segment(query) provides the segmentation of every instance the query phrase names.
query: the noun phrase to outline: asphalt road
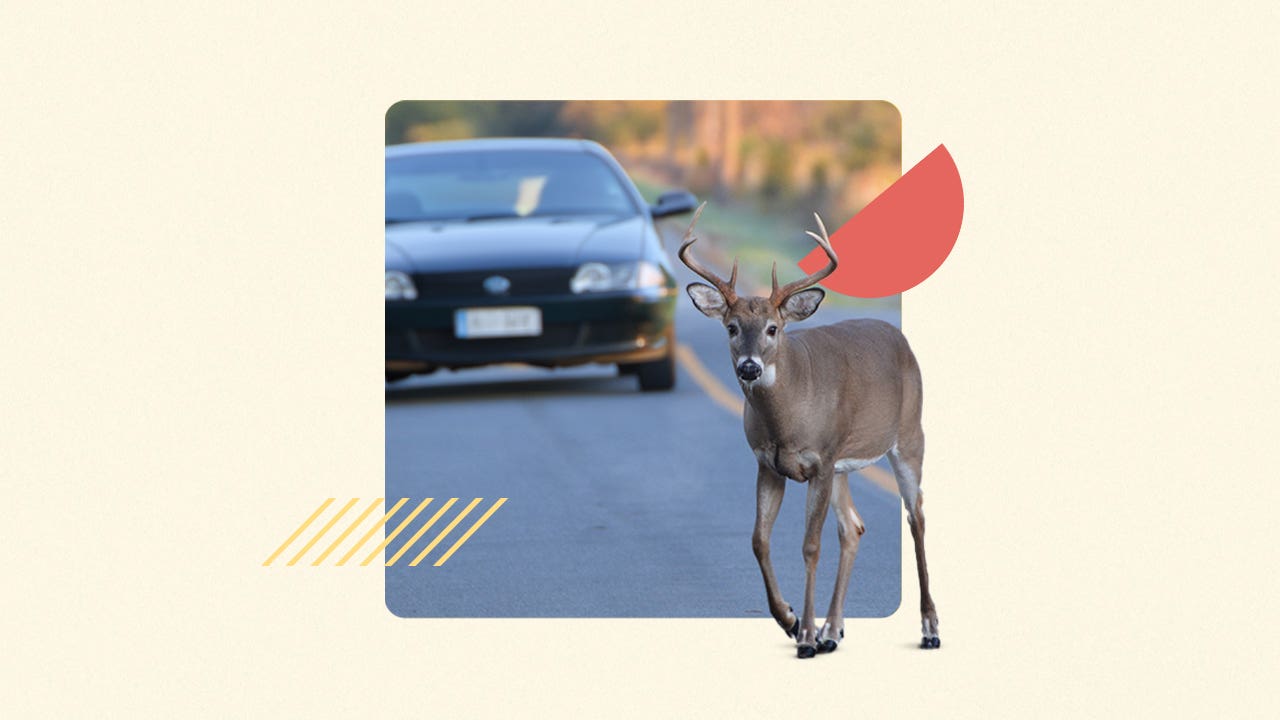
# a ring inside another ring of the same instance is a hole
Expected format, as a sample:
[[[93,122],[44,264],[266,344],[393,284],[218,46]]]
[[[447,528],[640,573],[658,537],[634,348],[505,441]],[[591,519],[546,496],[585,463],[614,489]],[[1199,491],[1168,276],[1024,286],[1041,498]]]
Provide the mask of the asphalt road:
[[[617,377],[612,367],[590,366],[552,371],[515,366],[439,373],[386,386],[386,495],[389,505],[397,498],[438,498],[387,549],[388,558],[449,497],[462,499],[435,527],[441,527],[473,497],[486,499],[449,538],[446,547],[497,497],[510,498],[444,565],[406,565],[417,549],[385,571],[387,608],[404,617],[769,617],[763,585],[750,543],[754,514],[755,461],[745,441],[740,418],[715,401],[682,364],[674,392],[641,394],[630,377]],[[852,475],[853,500],[868,529],[860,546],[846,604],[846,617],[884,617],[896,611],[901,595],[901,500],[860,476]],[[798,609],[803,599],[801,540],[805,486],[790,481],[773,539],[773,559],[785,598]],[[682,293],[677,318],[678,337],[731,393],[741,396],[732,375],[721,326],[697,313]],[[838,550],[834,518],[827,515],[815,605],[824,612],[833,584]],[[807,325],[863,314],[823,307]]]

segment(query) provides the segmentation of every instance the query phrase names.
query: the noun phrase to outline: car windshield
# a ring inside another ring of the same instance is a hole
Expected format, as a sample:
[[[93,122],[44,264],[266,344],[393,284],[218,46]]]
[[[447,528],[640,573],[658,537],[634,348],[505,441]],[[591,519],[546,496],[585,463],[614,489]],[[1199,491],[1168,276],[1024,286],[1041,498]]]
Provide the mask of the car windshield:
[[[521,150],[502,151],[487,150],[470,152],[451,152],[386,158],[386,223],[431,220],[477,221],[496,218],[590,214],[634,215],[638,211],[614,172],[601,159],[584,152]]]

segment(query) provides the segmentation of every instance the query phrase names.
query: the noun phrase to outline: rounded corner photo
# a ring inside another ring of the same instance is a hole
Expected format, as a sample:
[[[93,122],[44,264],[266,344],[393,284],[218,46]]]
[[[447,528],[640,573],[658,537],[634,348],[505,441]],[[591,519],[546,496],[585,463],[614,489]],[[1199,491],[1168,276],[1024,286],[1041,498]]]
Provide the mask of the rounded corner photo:
[[[385,504],[408,498],[383,527],[386,607],[396,617],[770,618],[820,651],[845,618],[882,618],[896,613],[900,603],[905,479],[919,476],[919,372],[914,364],[883,359],[911,354],[902,339],[900,295],[869,299],[806,290],[820,284],[823,270],[807,275],[797,263],[901,176],[901,118],[893,104],[883,101],[410,101],[388,107],[385,132]],[[866,403],[895,403],[895,425],[855,436],[849,428],[867,428]],[[808,582],[815,582],[818,614],[834,609],[827,621],[798,616]],[[854,345],[867,368],[849,371]]]

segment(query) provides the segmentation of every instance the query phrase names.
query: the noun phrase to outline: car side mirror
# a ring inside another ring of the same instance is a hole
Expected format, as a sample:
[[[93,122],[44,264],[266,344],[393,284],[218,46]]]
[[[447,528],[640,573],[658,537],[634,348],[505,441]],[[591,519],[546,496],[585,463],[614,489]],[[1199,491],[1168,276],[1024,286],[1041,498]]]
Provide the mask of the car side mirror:
[[[695,195],[686,190],[673,190],[661,194],[658,198],[656,203],[650,207],[651,216],[656,219],[691,212],[697,207],[698,201]]]

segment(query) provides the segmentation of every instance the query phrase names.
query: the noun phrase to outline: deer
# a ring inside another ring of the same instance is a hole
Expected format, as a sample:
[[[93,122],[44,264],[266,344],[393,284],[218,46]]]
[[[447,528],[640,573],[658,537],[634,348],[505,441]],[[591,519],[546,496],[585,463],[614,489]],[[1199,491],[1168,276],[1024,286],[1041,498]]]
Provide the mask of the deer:
[[[876,319],[854,319],[789,332],[786,326],[813,316],[826,292],[814,286],[835,271],[838,261],[822,219],[815,213],[819,233],[807,231],[829,258],[825,268],[779,287],[775,260],[772,272],[772,291],[768,297],[741,297],[735,291],[738,269],[736,257],[727,281],[702,265],[689,252],[697,240],[694,229],[706,203],[696,210],[678,252],[679,260],[709,284],[694,282],[685,288],[695,307],[707,317],[721,321],[727,333],[731,361],[744,398],[743,421],[746,438],[757,460],[756,509],[752,546],[761,572],[772,617],[795,643],[799,659],[835,651],[844,636],[844,602],[859,542],[866,529],[852,501],[847,475],[887,456],[906,512],[913,540],[919,582],[923,648],[939,648],[938,618],[929,587],[924,541],[925,525],[921,487],[924,438],[922,426],[922,383],[919,365],[903,334],[891,324]],[[771,560],[770,538],[784,495],[787,479],[807,485],[802,553],[806,571],[803,609],[799,618],[781,594]],[[822,528],[829,507],[837,520],[840,552],[834,590],[823,627],[816,627],[814,602],[815,574],[820,552]]]

